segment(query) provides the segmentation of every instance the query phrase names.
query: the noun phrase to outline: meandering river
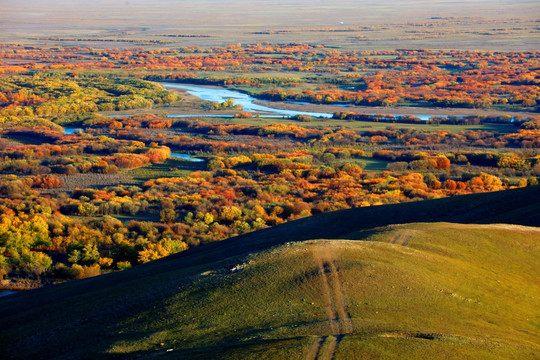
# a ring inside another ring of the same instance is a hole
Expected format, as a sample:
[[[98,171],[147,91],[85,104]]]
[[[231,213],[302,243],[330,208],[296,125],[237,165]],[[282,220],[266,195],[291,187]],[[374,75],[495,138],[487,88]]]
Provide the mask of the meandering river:
[[[297,115],[309,115],[316,118],[330,118],[334,115],[332,113],[314,112],[310,112],[290,110],[280,109],[254,103],[254,101],[261,101],[246,94],[238,91],[222,88],[213,88],[196,85],[190,85],[167,83],[160,83],[167,88],[176,88],[186,90],[188,94],[196,96],[203,100],[215,102],[223,102],[232,99],[234,103],[242,106],[245,111],[262,113],[261,117],[273,117],[278,116],[291,117]],[[169,115],[169,117],[192,117],[196,116],[205,117],[232,117],[232,115],[198,115],[178,114],[176,115]],[[412,115],[424,121],[428,120],[434,115]],[[311,104],[311,103],[295,101],[287,101],[287,103],[296,104]],[[347,107],[349,105],[341,104],[330,104]],[[406,115],[404,114],[392,114],[396,117]],[[271,104],[271,101],[265,101],[266,103]]]
[[[188,94],[198,97],[203,100],[221,103],[231,99],[237,104],[242,106],[244,111],[258,113],[260,117],[269,118],[278,117],[291,117],[297,115],[308,115],[317,118],[332,118],[333,113],[298,111],[274,108],[270,106],[263,105],[255,103],[258,99],[244,93],[238,91],[222,88],[193,85],[166,83],[160,83],[166,88],[176,88],[186,90]],[[183,117],[205,117],[228,118],[235,117],[232,115],[210,114],[171,114],[167,117],[185,118]],[[424,121],[428,121],[433,115],[412,115]],[[65,134],[72,134],[79,130],[78,128],[64,128]],[[130,115],[121,114],[107,115],[113,117],[124,117]],[[290,101],[287,103],[308,104],[310,103]],[[405,114],[391,114],[396,117],[403,116]],[[176,154],[176,157],[182,157],[186,154]],[[202,161],[199,159],[185,159],[195,161]],[[273,101],[264,101],[270,105]],[[338,105],[347,106],[342,104],[334,104]]]
[[[218,88],[195,85],[190,85],[166,83],[159,83],[167,88],[176,88],[186,90],[188,94],[198,97],[203,100],[222,103],[230,99],[236,104],[241,105],[244,111],[259,113],[258,117],[269,118],[282,117],[286,118],[298,115],[308,115],[317,118],[332,118],[334,113],[300,111],[281,109],[255,103],[255,101],[264,102],[270,105],[273,101],[260,100],[241,92],[223,88]],[[235,115],[215,114],[169,114],[168,117],[184,118],[191,117],[233,118]],[[434,115],[411,115],[425,121],[429,120]],[[106,116],[113,117],[124,117],[130,115],[122,114],[112,114]],[[287,103],[294,104],[312,104],[307,102],[287,101]],[[347,107],[349,105],[343,104],[328,104],[331,105]],[[390,114],[395,117],[404,116],[406,114]],[[71,133],[78,129],[70,129]]]
[[[201,86],[188,85],[180,84],[162,83],[163,86],[167,88],[177,88],[187,90],[188,94],[196,96],[203,100],[222,103],[232,98],[233,102],[242,106],[244,111],[261,113],[271,115],[275,115],[291,117],[297,115],[307,115],[320,118],[330,118],[334,115],[330,113],[307,112],[279,109],[254,103],[256,99],[246,94],[232,90],[220,88],[212,88]]]

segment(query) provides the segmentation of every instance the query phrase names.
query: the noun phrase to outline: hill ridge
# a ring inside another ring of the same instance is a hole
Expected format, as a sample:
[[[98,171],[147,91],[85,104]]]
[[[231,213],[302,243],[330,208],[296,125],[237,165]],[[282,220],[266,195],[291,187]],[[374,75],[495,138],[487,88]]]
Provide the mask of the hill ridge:
[[[135,272],[142,276],[153,272],[156,266],[166,269],[170,263],[178,259],[188,259],[180,265],[187,266],[201,260],[199,256],[203,253],[204,260],[208,262],[244,255],[251,252],[269,248],[287,241],[283,241],[284,236],[292,241],[313,239],[313,232],[308,230],[316,225],[316,238],[346,238],[352,232],[396,224],[419,222],[451,222],[467,224],[474,223],[504,223],[528,226],[540,226],[540,185],[530,187],[487,193],[483,193],[404,203],[348,209],[315,215],[289,222],[270,228],[248,233],[221,241],[202,245],[125,271],[54,285],[56,289],[73,284],[96,282],[115,283],[109,279],[116,277],[119,281]],[[4,301],[30,293],[47,291],[49,287],[45,287],[10,296],[10,298],[0,298],[0,304]],[[499,203],[504,205],[486,207],[486,203]],[[253,238],[259,241],[244,241]],[[177,264],[171,267],[177,269]],[[0,306],[0,317],[2,311]]]
[[[404,251],[418,254],[418,246],[425,246],[417,241],[424,228],[447,232],[462,228],[469,232],[497,234],[500,230],[508,234],[517,234],[523,230],[533,230],[522,226],[539,226],[540,186],[493,193],[479,194],[425,201],[338,211],[301,219],[272,228],[205,245],[121,272],[62,284],[13,295],[0,299],[0,316],[5,327],[0,331],[0,345],[11,349],[8,358],[16,358],[13,345],[38,351],[29,355],[36,358],[47,358],[57,350],[56,341],[65,346],[56,358],[71,358],[69,354],[85,347],[108,346],[113,350],[118,347],[118,341],[111,338],[109,346],[97,339],[103,332],[120,337],[133,321],[145,314],[176,307],[179,294],[205,294],[209,291],[235,291],[235,281],[251,274],[260,264],[250,265],[251,254],[265,254],[277,249],[272,258],[279,260],[284,255],[291,257],[287,249],[297,249],[299,258],[291,263],[307,261],[303,280],[293,284],[293,291],[308,291],[324,294],[317,312],[322,318],[312,323],[308,321],[297,329],[323,328],[328,326],[327,330],[315,330],[304,352],[312,359],[328,359],[347,348],[364,321],[358,317],[358,303],[349,301],[357,292],[350,292],[351,282],[342,280],[351,276],[350,267],[359,265],[345,262],[332,249],[341,249],[345,246],[386,252],[391,257]],[[257,340],[234,340],[228,349],[263,345],[286,340],[269,338],[275,332],[270,325],[263,325],[268,330],[251,332]],[[382,334],[390,334],[389,339],[423,339],[430,334],[429,327],[406,330],[390,328],[377,331],[377,338],[386,339]],[[181,356],[196,357],[206,351],[217,352],[221,345],[201,346],[193,350],[184,349]],[[298,325],[292,320],[287,338],[304,343],[305,337],[294,335]],[[161,350],[142,351],[130,350],[130,355],[155,356],[166,354]],[[450,289],[441,289],[443,298],[469,299]],[[67,344],[57,337],[67,331],[76,339],[76,344]],[[511,274],[525,264],[510,265]],[[384,239],[385,243],[365,241],[361,239]],[[163,314],[158,317],[165,323],[172,321]],[[214,310],[225,317],[228,309]],[[482,225],[475,228],[454,222]],[[208,321],[195,317],[197,325]],[[419,262],[426,258],[424,253],[420,253]],[[438,331],[446,337],[451,331]],[[447,250],[427,247],[435,251]],[[36,334],[27,338],[23,334]],[[350,239],[361,240],[349,243]],[[429,225],[442,222],[447,224]]]

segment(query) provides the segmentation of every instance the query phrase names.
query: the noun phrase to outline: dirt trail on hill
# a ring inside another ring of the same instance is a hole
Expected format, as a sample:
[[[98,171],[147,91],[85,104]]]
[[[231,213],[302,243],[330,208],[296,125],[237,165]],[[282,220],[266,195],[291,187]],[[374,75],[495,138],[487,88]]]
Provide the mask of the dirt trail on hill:
[[[352,320],[349,313],[344,291],[339,275],[339,269],[335,252],[331,247],[320,248],[318,247],[314,249],[314,258],[319,268],[319,272],[321,277],[321,288],[325,303],[325,308],[330,325],[331,331],[331,335],[319,337],[313,345],[305,359],[312,360],[329,360],[333,359],[337,347],[344,336],[353,332],[353,327]]]
[[[403,232],[398,232],[394,237],[391,242],[393,244],[401,245],[403,246],[407,246],[412,238],[412,234]]]

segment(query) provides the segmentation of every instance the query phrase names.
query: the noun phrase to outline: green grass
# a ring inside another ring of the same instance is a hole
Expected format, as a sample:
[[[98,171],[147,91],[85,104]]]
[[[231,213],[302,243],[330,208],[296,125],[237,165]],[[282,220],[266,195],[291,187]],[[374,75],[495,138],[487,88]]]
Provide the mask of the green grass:
[[[7,135],[9,136],[3,135],[2,137],[9,140],[19,143],[23,145],[40,145],[46,143],[46,142],[41,139],[37,137],[32,136],[18,135],[12,134],[14,135]]]
[[[464,131],[476,131],[480,130],[484,131],[497,132],[504,134],[511,133],[516,131],[516,127],[512,125],[502,124],[466,125],[445,125],[413,124],[392,123],[376,122],[353,121],[334,119],[315,119],[309,122],[301,122],[293,120],[276,117],[277,118],[252,118],[248,119],[212,118],[205,118],[204,121],[216,123],[232,123],[254,125],[268,125],[277,123],[297,125],[303,127],[328,127],[333,128],[342,127],[354,130],[362,131],[375,130],[383,130],[390,126],[406,129],[414,129],[431,131],[446,130],[452,133],[458,133]]]
[[[6,359],[39,357],[53,359],[111,357],[122,359],[160,357],[196,359],[299,359],[306,357],[318,340],[322,338],[319,355],[336,342],[335,359],[406,359],[423,358],[454,359],[463,358],[486,359],[510,358],[531,359],[540,351],[538,331],[539,283],[540,269],[536,266],[540,253],[538,229],[526,227],[448,223],[443,221],[478,223],[500,222],[539,225],[537,202],[540,186],[522,189],[420,202],[346,210],[302,219],[269,229],[206,245],[125,271],[39,289],[0,299],[0,317],[4,320],[0,335],[0,346]],[[328,315],[328,290],[334,309],[347,308],[353,332],[339,333]],[[336,271],[322,271],[321,262],[334,265]],[[240,271],[229,271],[239,265]]]
[[[369,171],[382,171],[387,170],[388,161],[381,160],[367,157],[363,157],[359,159],[353,159],[360,163],[366,164],[365,165],[364,170]]]
[[[373,158],[369,157],[361,157],[359,158],[336,159],[332,164],[339,165],[349,163],[353,163],[362,166],[365,171],[378,172],[387,170],[387,166],[390,162],[383,160]]]
[[[512,125],[500,124],[468,125],[442,125],[420,124],[389,123],[379,122],[352,121],[332,119],[323,121],[326,126],[341,126],[355,130],[383,130],[390,126],[405,129],[414,129],[431,131],[446,130],[452,133],[458,133],[464,131],[476,131],[480,130],[493,132],[495,131],[506,134],[507,133],[515,132],[516,127]]]
[[[173,158],[171,158],[162,163],[154,164],[126,171],[125,174],[131,177],[136,181],[140,183],[143,183],[148,180],[157,178],[170,177],[183,177],[187,176],[194,171],[206,169],[206,164],[199,162],[194,162],[181,160]]]
[[[126,225],[127,224],[132,220],[139,221],[159,222],[160,221],[160,217],[158,213],[147,213],[142,215],[138,214],[134,216],[128,215],[111,215],[115,218],[121,221]]]
[[[122,339],[113,343],[106,352],[120,356],[144,355],[164,348],[171,348],[188,358],[219,347],[224,358],[255,358],[256,347],[265,354],[265,358],[303,358],[306,345],[313,342],[313,336],[331,334],[332,330],[325,312],[325,302],[315,259],[318,250],[332,254],[339,268],[339,274],[355,331],[336,358],[348,359],[352,347],[356,356],[376,354],[390,359],[403,352],[411,359],[422,354],[439,358],[455,358],[466,355],[488,359],[510,354],[524,359],[540,349],[535,343],[534,327],[526,320],[534,317],[540,302],[535,296],[540,290],[536,280],[540,272],[534,264],[540,249],[532,235],[537,233],[527,229],[506,229],[488,225],[427,224],[423,223],[385,228],[366,238],[361,233],[351,236],[362,240],[318,240],[288,244],[237,260],[247,265],[243,271],[227,275],[225,266],[179,282],[179,290],[156,307],[129,317],[118,325]],[[409,239],[408,245],[392,244],[395,239]],[[321,353],[329,346],[330,335],[321,346]],[[276,344],[289,342],[290,346],[276,350]]]
[[[532,349],[526,349],[518,345],[510,344],[502,345],[496,341],[455,337],[448,337],[436,338],[432,340],[413,337],[401,338],[384,338],[376,337],[346,336],[341,343],[335,356],[335,360],[391,360],[395,359],[410,360],[429,358],[456,360],[467,359],[484,359],[488,360],[513,359],[534,359],[535,355]]]

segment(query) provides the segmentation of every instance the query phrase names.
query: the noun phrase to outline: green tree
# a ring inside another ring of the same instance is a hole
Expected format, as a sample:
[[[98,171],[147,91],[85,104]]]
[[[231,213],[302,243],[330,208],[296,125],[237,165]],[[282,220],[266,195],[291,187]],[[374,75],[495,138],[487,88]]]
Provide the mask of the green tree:
[[[20,263],[18,267],[22,270],[28,273],[33,273],[39,277],[42,273],[49,269],[52,264],[52,259],[47,255],[41,252],[27,251],[20,256]]]
[[[84,262],[95,263],[99,261],[100,255],[98,250],[96,244],[90,244],[90,243],[85,245],[82,251],[82,261]]]

